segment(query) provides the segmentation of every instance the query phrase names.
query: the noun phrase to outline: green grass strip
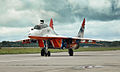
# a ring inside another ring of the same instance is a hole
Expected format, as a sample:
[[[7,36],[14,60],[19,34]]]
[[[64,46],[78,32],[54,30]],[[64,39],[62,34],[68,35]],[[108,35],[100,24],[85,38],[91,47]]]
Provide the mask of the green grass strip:
[[[39,53],[41,52],[41,48],[11,48],[7,47],[9,48],[4,48],[0,49],[0,54],[26,54]],[[120,47],[100,47],[98,48],[81,48],[74,50],[75,52],[86,51],[103,51],[116,50],[120,50]],[[67,49],[63,49],[65,50],[59,49],[49,49],[49,51],[53,52],[51,53],[58,52],[66,52],[69,50]]]

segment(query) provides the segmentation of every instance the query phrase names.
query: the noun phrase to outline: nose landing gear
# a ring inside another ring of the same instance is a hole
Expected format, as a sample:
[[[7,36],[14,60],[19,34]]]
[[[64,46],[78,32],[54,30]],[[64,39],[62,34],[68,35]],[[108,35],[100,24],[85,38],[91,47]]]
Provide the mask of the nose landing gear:
[[[51,56],[51,52],[49,51],[46,52],[44,48],[41,50],[41,56]]]
[[[51,56],[50,50],[49,52],[48,50],[47,39],[45,42],[45,49],[44,47],[41,51],[41,56]]]

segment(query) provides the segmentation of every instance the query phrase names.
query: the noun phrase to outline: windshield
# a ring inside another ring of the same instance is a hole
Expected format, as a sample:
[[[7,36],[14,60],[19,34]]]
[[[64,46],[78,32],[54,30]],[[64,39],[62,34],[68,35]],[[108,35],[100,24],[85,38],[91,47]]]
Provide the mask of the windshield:
[[[40,25],[35,25],[34,29],[38,29],[38,30],[48,27],[48,25],[47,24],[44,24]]]

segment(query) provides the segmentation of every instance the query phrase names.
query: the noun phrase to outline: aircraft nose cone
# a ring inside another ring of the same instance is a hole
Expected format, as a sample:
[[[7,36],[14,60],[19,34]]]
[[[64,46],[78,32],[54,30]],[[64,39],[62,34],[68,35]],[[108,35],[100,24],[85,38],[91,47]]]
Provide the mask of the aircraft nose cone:
[[[31,36],[33,34],[30,32],[29,31],[28,36]]]
[[[32,34],[30,33],[27,35],[30,36]]]

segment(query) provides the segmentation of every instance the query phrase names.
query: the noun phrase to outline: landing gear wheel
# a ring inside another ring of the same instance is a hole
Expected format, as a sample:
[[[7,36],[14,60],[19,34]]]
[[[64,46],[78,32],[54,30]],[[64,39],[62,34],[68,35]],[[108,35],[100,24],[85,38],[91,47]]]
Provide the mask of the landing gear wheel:
[[[71,48],[68,50],[69,56],[73,56],[73,50]]]
[[[41,56],[44,56],[45,54],[45,49],[42,49],[41,52]]]
[[[49,50],[47,54],[49,55],[47,56],[51,56],[51,54]]]
[[[46,54],[45,52],[45,56],[51,56],[51,54],[49,50]]]
[[[48,56],[48,53],[45,53],[45,56]]]

